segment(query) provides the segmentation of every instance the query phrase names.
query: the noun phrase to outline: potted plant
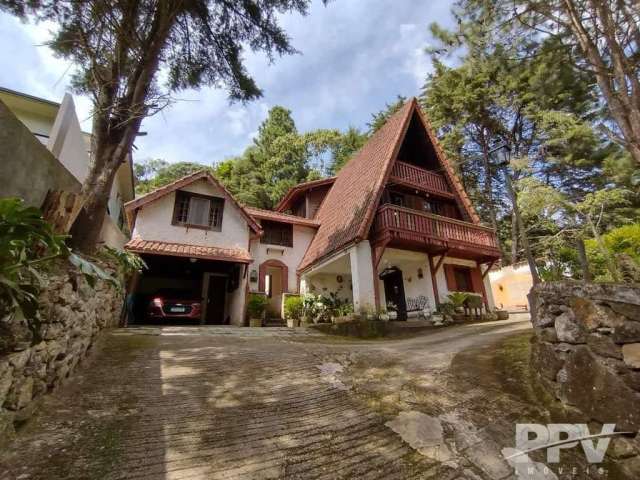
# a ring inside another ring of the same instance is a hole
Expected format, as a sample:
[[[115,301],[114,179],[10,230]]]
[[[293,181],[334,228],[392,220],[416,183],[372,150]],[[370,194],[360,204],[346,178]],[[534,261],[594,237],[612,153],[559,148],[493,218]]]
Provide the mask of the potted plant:
[[[300,326],[300,320],[302,316],[303,312],[303,298],[297,295],[290,295],[285,298],[284,305],[284,313],[288,328],[294,328]]]
[[[250,295],[247,306],[250,327],[261,327],[263,323],[264,314],[269,303],[268,299],[265,295],[261,294],[254,293]]]
[[[345,323],[353,320],[354,316],[354,312],[353,305],[345,301],[345,302],[341,304],[333,309],[333,314],[331,318],[333,323]]]
[[[387,306],[386,310],[388,317],[389,320],[397,320],[398,316],[397,307],[393,302],[387,302]]]
[[[455,322],[460,322],[464,321],[465,317],[465,313],[464,308],[469,296],[468,292],[458,292],[454,291],[454,292],[449,293],[447,297],[449,302],[453,305],[454,312],[450,315]]]

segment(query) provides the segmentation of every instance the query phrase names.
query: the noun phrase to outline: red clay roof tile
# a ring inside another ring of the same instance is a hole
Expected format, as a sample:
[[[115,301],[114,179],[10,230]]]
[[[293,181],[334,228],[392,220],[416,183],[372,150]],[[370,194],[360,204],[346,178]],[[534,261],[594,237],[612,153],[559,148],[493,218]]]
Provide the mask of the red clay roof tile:
[[[287,223],[318,228],[321,224],[316,220],[288,214],[261,209],[258,208],[245,206],[246,211],[253,217],[257,219],[276,221]]]
[[[167,242],[150,240],[132,239],[125,245],[125,249],[133,252],[158,255],[178,256],[223,261],[243,263],[250,263],[253,259],[247,250],[238,248],[222,248],[210,246],[194,245]]]
[[[306,252],[298,270],[303,270],[334,252],[352,243],[367,238],[369,230],[395,158],[401,145],[412,117],[417,113],[435,149],[438,159],[442,165],[446,176],[456,193],[456,198],[460,206],[474,223],[479,223],[479,219],[457,177],[441,149],[429,123],[419,107],[414,97],[387,121],[348,162],[339,173],[315,217],[322,224]]]

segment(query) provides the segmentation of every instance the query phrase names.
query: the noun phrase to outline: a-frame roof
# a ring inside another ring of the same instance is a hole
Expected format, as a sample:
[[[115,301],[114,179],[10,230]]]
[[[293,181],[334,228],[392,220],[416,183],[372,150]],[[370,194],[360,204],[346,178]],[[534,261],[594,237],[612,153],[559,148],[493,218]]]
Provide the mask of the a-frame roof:
[[[341,170],[315,217],[321,224],[300,265],[299,271],[305,270],[316,262],[349,245],[367,238],[377,207],[412,118],[416,115],[435,150],[437,158],[448,181],[455,191],[458,204],[472,222],[479,223],[479,218],[454,171],[443,152],[428,121],[419,108],[417,100],[414,98],[409,101],[385,123],[349,161]]]
[[[201,170],[186,176],[126,203],[125,208],[127,215],[130,228],[132,228],[136,211],[145,205],[155,201],[175,191],[201,180],[205,180],[215,187],[219,188],[222,192],[226,199],[236,206],[254,232],[261,234],[262,231],[259,225],[255,220],[247,211],[217,179],[206,170]]]

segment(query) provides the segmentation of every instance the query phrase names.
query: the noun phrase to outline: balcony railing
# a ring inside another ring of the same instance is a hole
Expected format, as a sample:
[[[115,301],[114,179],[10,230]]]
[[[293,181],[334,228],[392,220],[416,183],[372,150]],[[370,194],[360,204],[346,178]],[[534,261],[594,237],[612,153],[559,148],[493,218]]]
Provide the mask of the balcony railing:
[[[412,240],[444,246],[453,245],[473,250],[474,246],[480,248],[485,254],[489,251],[498,254],[498,245],[494,231],[489,228],[454,219],[431,214],[393,205],[384,205],[378,210],[374,224],[374,231],[378,234],[390,231],[395,235],[407,240]]]
[[[446,196],[452,196],[452,192],[444,176],[430,171],[404,162],[396,161],[392,168],[391,176],[394,180],[419,188],[425,189],[432,192],[443,194]]]

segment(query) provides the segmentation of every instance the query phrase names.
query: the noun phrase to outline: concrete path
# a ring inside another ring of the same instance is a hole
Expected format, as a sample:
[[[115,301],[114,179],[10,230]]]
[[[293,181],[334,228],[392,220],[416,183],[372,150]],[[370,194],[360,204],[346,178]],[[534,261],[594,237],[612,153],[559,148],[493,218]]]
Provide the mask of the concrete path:
[[[225,329],[221,332],[199,328],[117,330],[105,338],[100,350],[66,387],[46,399],[39,416],[31,420],[9,447],[0,454],[0,479],[80,478],[181,480],[192,479],[408,479],[412,478],[437,479],[475,478],[472,471],[421,455],[385,424],[389,419],[357,398],[344,378],[343,365],[355,361],[361,351],[382,357],[399,357],[438,369],[446,368],[456,353],[474,346],[485,345],[528,327],[528,322],[517,321],[453,327],[406,340],[366,342],[335,342],[301,331],[293,333],[277,329]]]

